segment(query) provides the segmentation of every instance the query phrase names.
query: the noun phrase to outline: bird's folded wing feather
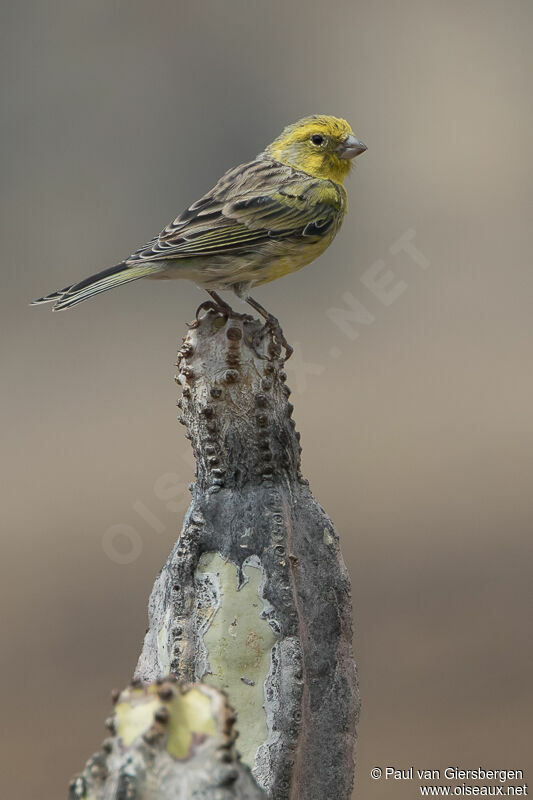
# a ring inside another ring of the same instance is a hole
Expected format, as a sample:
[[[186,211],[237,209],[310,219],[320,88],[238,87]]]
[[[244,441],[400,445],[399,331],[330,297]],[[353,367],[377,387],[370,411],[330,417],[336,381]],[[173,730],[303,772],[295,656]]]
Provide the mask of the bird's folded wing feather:
[[[180,258],[208,256],[221,253],[230,254],[249,247],[255,247],[266,241],[287,238],[320,237],[326,234],[339,216],[343,201],[338,189],[330,181],[318,180],[275,161],[257,160],[231,170],[223,176],[213,189],[190,207],[156,237],[131,256],[126,263],[132,265],[142,261],[153,261]]]

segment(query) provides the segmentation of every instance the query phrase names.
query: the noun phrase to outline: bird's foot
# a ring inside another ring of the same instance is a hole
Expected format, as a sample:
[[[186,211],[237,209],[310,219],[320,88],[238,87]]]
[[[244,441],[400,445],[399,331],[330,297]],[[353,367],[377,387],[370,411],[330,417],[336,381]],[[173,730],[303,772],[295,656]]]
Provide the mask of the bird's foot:
[[[265,318],[265,323],[255,337],[254,349],[258,357],[265,360],[271,360],[280,359],[282,348],[286,351],[282,361],[284,362],[288,360],[293,353],[293,349],[286,339],[278,319],[273,314],[268,314]],[[266,333],[270,334],[272,339],[269,345],[267,355],[260,353],[256,345],[263,338]]]
[[[231,306],[224,301],[217,294],[217,298],[213,300],[207,300],[201,303],[198,307],[195,314],[195,319],[189,325],[190,328],[194,328],[198,327],[201,317],[203,311],[207,312],[211,311],[223,317],[226,321],[229,319],[238,319],[244,321],[250,321],[254,318],[249,314],[236,312]]]
[[[269,314],[265,322],[264,327],[265,330],[269,330],[272,334],[275,343],[278,345],[279,349],[284,348],[285,352],[284,361],[287,361],[293,353],[293,348],[286,339],[278,319],[274,315]]]
[[[237,319],[244,321],[250,321],[254,318],[249,314],[236,312],[216,291],[211,290],[207,290],[217,306],[219,307],[226,318]]]
[[[287,361],[293,353],[293,349],[286,339],[278,319],[253,298],[248,295],[243,299],[250,305],[265,319],[265,323],[260,332],[260,338],[267,331],[272,335],[272,342],[269,348],[269,356],[264,356],[260,355],[256,348],[254,348],[258,356],[262,358],[270,358],[272,360],[280,357],[282,348],[286,349],[283,361]]]
[[[198,327],[201,319],[201,315],[203,311],[209,312],[210,311],[227,316],[225,308],[213,301],[208,300],[201,303],[196,310],[195,315],[195,319],[189,324],[189,328],[193,329]]]

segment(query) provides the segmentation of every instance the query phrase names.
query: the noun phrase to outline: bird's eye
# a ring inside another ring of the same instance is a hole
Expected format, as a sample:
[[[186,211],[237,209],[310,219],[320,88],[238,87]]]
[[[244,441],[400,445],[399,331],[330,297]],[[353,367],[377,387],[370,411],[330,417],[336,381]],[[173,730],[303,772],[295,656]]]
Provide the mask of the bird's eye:
[[[318,146],[322,144],[324,140],[323,136],[319,134],[314,134],[311,136],[311,140],[313,144]]]

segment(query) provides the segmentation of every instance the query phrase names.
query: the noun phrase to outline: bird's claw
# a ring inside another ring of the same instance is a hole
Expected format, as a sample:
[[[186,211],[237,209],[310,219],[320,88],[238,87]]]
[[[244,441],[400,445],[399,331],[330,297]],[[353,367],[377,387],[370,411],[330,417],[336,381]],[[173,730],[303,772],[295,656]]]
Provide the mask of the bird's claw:
[[[257,339],[262,339],[266,332],[270,333],[272,337],[272,341],[269,347],[268,355],[262,355],[254,345],[254,349],[258,357],[265,360],[273,360],[280,357],[282,348],[285,348],[285,355],[282,362],[285,362],[289,359],[293,352],[292,346],[287,342],[280,324],[277,318],[273,315],[269,314],[263,326],[257,335]]]
[[[279,344],[279,345],[285,349],[285,355],[283,360],[287,361],[293,353],[293,347],[288,342],[285,337],[281,326],[277,318],[270,314],[265,323],[264,327],[272,332],[273,337]]]
[[[252,321],[253,317],[249,314],[236,312],[227,304],[219,303],[213,300],[206,300],[199,305],[195,313],[195,319],[188,326],[193,329],[198,327],[201,317],[201,313],[204,311],[208,312],[211,311],[225,318],[226,322],[229,319],[238,319],[244,321]]]
[[[198,327],[200,320],[200,316],[202,311],[212,311],[218,314],[228,317],[227,309],[214,301],[210,300],[206,300],[200,304],[196,310],[195,315],[195,319],[189,324],[189,328],[193,329]]]

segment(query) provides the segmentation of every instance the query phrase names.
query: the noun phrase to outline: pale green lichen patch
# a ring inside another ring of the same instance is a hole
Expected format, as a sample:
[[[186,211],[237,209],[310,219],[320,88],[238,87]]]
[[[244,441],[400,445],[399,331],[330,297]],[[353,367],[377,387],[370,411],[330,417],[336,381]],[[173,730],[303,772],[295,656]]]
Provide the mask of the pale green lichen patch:
[[[264,685],[271,666],[271,650],[278,639],[262,613],[269,606],[261,597],[261,586],[264,575],[261,565],[244,564],[243,572],[246,579],[239,589],[239,571],[237,565],[222,558],[219,553],[211,552],[202,555],[197,568],[197,576],[215,606],[198,608],[206,623],[203,632],[203,644],[206,650],[207,662],[205,675],[199,675],[205,682],[225,691],[237,715],[240,736],[238,746],[243,761],[253,768],[258,747],[268,739],[267,717],[264,708]],[[205,588],[206,579],[211,586]]]
[[[202,742],[205,737],[213,737],[218,732],[211,705],[211,698],[198,689],[191,689],[183,694],[179,694],[166,706],[170,712],[168,731],[169,736],[167,746],[167,750],[174,758],[181,759],[189,758],[194,750],[197,743]]]
[[[214,737],[217,732],[217,723],[213,713],[211,697],[199,688],[192,687],[183,692],[174,690],[168,700],[162,701],[158,694],[158,685],[153,685],[138,689],[130,689],[123,693],[115,709],[115,723],[117,734],[128,748],[153,725],[156,713],[164,708],[168,713],[168,720],[166,724],[167,738],[166,748],[171,756],[177,759],[185,759],[190,758],[196,747],[208,737]]]
[[[131,696],[126,700],[118,702],[115,711],[115,723],[117,734],[122,740],[123,744],[128,747],[140,736],[148,730],[153,723],[155,713],[162,703],[154,692],[148,694],[140,690],[131,690]]]
[[[323,540],[324,544],[331,545],[334,541],[334,539],[330,531],[326,526],[323,530]]]

